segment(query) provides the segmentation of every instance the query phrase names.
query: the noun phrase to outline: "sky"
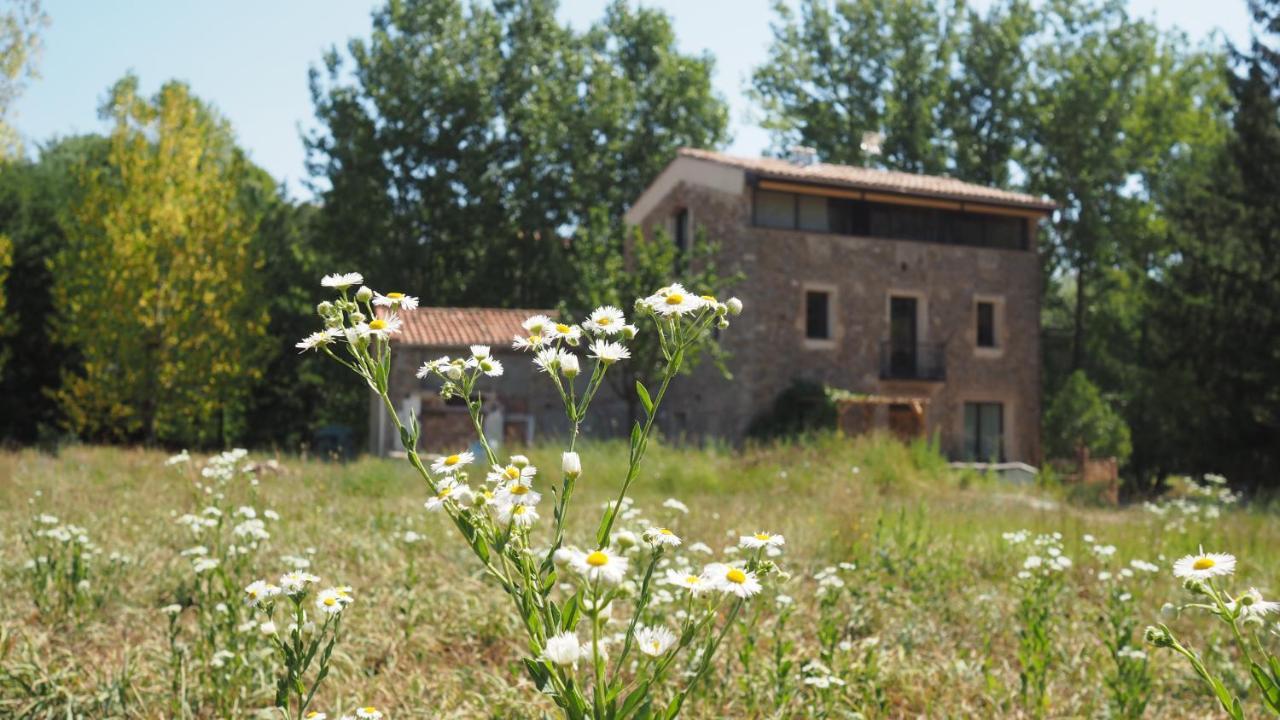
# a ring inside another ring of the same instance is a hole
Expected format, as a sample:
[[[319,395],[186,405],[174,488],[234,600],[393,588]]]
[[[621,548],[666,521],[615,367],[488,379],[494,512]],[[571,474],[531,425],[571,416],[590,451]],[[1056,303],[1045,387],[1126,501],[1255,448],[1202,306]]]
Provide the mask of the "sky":
[[[328,47],[343,46],[350,37],[368,35],[373,0],[223,0],[215,3],[190,0],[132,0],[128,2],[88,2],[84,0],[45,0],[45,9],[50,18],[36,77],[16,103],[11,119],[31,150],[53,137],[106,130],[97,110],[108,88],[128,71],[138,74],[144,92],[151,93],[168,79],[182,79],[230,120],[238,140],[255,162],[286,183],[294,197],[307,198],[305,160],[301,133],[314,125],[306,73]],[[765,59],[770,40],[771,0],[643,0],[642,5],[664,9],[672,18],[682,51],[711,53],[716,59],[715,88],[729,102],[732,139],[727,150],[736,154],[759,155],[768,145],[768,134],[758,126],[744,88],[753,67]],[[1238,45],[1249,40],[1249,23],[1244,0],[1130,0],[1131,14],[1154,19],[1163,28],[1179,27],[1195,40],[1219,31]],[[561,0],[560,17],[581,29],[600,16],[606,0]],[[973,0],[972,4],[984,8],[991,0]]]

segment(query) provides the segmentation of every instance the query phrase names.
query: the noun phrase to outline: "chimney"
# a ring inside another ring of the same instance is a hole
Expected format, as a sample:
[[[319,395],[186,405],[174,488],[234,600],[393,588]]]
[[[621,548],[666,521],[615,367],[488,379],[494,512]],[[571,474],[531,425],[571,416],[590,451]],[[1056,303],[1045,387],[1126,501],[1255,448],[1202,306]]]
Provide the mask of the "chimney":
[[[816,148],[799,145],[794,145],[787,148],[787,157],[788,161],[795,165],[802,167],[810,167],[818,162]]]

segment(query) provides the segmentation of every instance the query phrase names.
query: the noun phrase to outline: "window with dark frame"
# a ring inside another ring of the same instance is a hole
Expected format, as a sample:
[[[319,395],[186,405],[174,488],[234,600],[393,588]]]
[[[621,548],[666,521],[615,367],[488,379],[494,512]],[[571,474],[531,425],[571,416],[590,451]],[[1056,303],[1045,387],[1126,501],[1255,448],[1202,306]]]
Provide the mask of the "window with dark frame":
[[[673,241],[678,254],[682,256],[686,254],[689,248],[689,212],[687,208],[681,208],[673,214]]]
[[[978,403],[972,402],[964,404],[964,440],[963,455],[966,460],[980,462],[1003,462],[1005,458],[1003,430],[1003,405],[999,403]]]
[[[761,227],[931,242],[992,248],[1024,250],[1030,247],[1031,222],[1023,217],[937,209],[849,199],[757,189],[754,193],[753,223]]]
[[[832,294],[826,291],[808,290],[805,295],[806,317],[805,316],[806,339],[827,340],[831,339],[830,306]]]
[[[979,301],[976,306],[976,319],[977,323],[976,332],[977,346],[981,348],[993,348],[997,347],[995,321],[995,306],[994,302]]]

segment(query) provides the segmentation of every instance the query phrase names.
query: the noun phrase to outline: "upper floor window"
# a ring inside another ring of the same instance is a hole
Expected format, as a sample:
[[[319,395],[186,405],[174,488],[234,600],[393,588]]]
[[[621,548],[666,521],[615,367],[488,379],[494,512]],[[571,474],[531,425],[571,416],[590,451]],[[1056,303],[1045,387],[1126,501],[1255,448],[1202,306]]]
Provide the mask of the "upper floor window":
[[[993,348],[997,347],[996,332],[996,308],[994,302],[980,301],[976,305],[976,345],[981,348]]]
[[[986,214],[757,189],[754,193],[753,223],[763,227],[964,245],[1010,249],[1025,249],[1029,247],[1030,221],[1022,217]]]
[[[806,290],[805,295],[805,338],[812,340],[828,340],[832,338],[831,317],[831,292],[822,290]]]
[[[687,208],[681,208],[673,214],[672,221],[673,225],[672,232],[672,237],[678,254],[683,255],[688,252],[689,246],[690,229],[689,224],[689,212]]]

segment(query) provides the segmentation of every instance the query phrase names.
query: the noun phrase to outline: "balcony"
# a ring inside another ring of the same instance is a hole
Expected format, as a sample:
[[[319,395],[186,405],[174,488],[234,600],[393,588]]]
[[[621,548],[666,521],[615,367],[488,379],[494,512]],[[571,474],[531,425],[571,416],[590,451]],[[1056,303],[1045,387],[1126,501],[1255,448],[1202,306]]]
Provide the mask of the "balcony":
[[[880,344],[880,378],[886,380],[914,380],[940,382],[945,380],[945,345],[938,343],[925,343],[907,344],[885,341]]]

